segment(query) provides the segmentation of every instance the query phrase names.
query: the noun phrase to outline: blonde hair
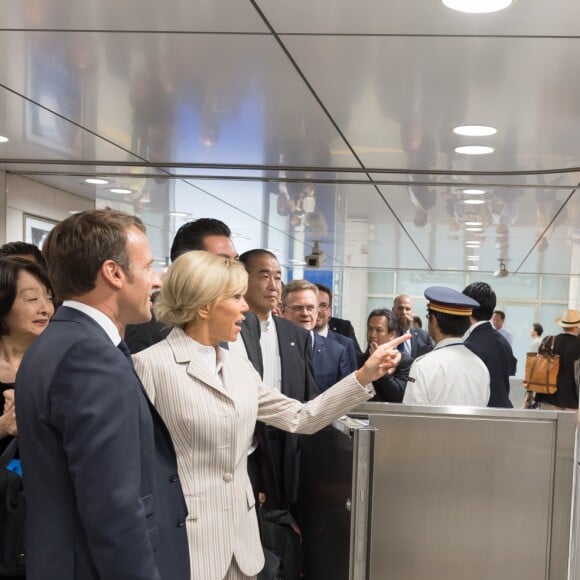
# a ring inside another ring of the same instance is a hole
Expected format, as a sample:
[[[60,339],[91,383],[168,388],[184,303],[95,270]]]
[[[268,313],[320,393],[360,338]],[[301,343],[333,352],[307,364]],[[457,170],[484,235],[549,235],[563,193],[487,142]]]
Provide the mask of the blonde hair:
[[[247,274],[243,264],[205,251],[191,251],[183,254],[174,261],[164,278],[160,294],[154,305],[154,310],[156,318],[165,324],[183,326],[197,318],[199,308],[239,294],[245,294],[247,290]]]

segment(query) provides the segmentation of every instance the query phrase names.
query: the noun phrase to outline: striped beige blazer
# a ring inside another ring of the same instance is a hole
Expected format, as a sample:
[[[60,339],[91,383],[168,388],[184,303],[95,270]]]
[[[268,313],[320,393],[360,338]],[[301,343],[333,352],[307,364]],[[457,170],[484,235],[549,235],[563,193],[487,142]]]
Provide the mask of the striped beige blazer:
[[[313,433],[373,395],[372,387],[362,388],[352,374],[314,400],[304,404],[265,387],[249,361],[229,351],[222,351],[224,363],[222,374],[223,384],[197,359],[193,341],[180,328],[175,328],[166,339],[134,356],[135,366],[148,393],[171,433],[177,454],[179,474],[190,513],[186,522],[189,544],[192,580],[220,580],[225,576],[233,556],[242,572],[249,576],[257,574],[264,564],[254,505],[254,497],[247,473],[247,451],[257,419],[280,429],[298,433]]]

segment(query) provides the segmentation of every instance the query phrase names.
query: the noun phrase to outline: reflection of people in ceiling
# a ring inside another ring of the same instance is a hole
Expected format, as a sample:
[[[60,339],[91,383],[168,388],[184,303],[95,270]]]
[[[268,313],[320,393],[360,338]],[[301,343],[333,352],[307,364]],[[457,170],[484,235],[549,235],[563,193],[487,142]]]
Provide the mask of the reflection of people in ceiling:
[[[536,236],[539,241],[537,248],[540,252],[545,251],[549,245],[548,240],[544,233],[547,227],[551,224],[553,230],[566,223],[570,224],[572,239],[576,241],[577,236],[576,232],[580,229],[580,218],[575,210],[573,205],[568,204],[562,208],[562,201],[557,193],[552,189],[536,189]],[[549,185],[559,185],[562,181],[565,175],[558,175]],[[539,181],[543,186],[545,183],[544,176],[540,176]]]
[[[327,203],[319,204],[318,200],[322,195],[326,201],[330,198],[334,199],[335,191],[335,185],[317,184],[311,182],[318,178],[329,175],[315,172],[294,171],[290,172],[282,171],[278,175],[282,181],[265,184],[269,192],[277,194],[277,214],[290,216],[290,225],[294,228],[304,226],[307,231],[322,237],[328,232],[328,219],[333,220],[333,216],[327,215],[329,207]],[[297,167],[309,165],[329,166],[331,162],[328,144],[319,138],[315,138],[308,144],[298,138],[292,139],[282,139],[278,138],[273,141],[277,146],[278,164]],[[294,179],[303,177],[306,181],[283,181],[288,175]]]
[[[135,64],[131,72],[129,100],[133,110],[131,143],[130,148],[132,152],[149,161],[165,161],[171,158],[171,126],[173,118],[171,106],[171,99],[156,72],[156,67],[151,67],[149,63]]]
[[[401,128],[401,143],[407,155],[408,167],[426,169],[435,165],[435,146],[432,139],[424,135],[422,128],[410,125]],[[423,185],[411,185],[407,188],[411,203],[414,208],[413,224],[417,227],[424,227],[427,222],[428,211],[436,206],[437,198],[436,189]],[[426,175],[415,175],[411,174],[408,181],[421,181],[432,182],[434,177]]]

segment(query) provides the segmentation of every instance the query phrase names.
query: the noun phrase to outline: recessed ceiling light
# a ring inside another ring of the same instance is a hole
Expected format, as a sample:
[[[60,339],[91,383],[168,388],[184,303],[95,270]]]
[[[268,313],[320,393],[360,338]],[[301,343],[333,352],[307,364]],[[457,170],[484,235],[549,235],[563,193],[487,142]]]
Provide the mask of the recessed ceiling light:
[[[478,189],[463,189],[462,192],[467,195],[482,195],[486,193],[486,190]]]
[[[479,248],[481,244],[479,243],[481,242],[473,241],[469,241],[465,243],[465,246],[469,248]]]
[[[467,256],[467,260],[472,261],[479,261],[480,259],[480,257],[475,255],[469,255],[471,256]]]
[[[109,183],[109,181],[104,179],[94,178],[89,178],[85,179],[85,181],[86,183],[98,185],[104,185]]]
[[[455,148],[455,152],[460,154],[471,155],[484,155],[492,153],[494,150],[494,148],[488,146],[470,145],[465,146],[459,146]]]
[[[470,270],[479,270],[479,266],[475,265],[469,265],[466,267]]]
[[[131,194],[133,191],[131,189],[123,188],[110,188],[110,192],[118,194]]]
[[[499,11],[504,9],[511,5],[513,0],[442,0],[442,3],[449,8],[458,11],[470,13],[489,13]]]
[[[483,231],[482,228],[476,227],[470,227],[466,228],[466,231],[473,232],[479,232]]]
[[[169,212],[169,215],[173,217],[185,218],[190,216],[190,214],[183,212]]]
[[[470,205],[480,205],[485,203],[485,200],[477,199],[467,199],[463,200],[464,203]]]
[[[474,136],[476,137],[489,136],[493,135],[497,133],[497,131],[494,127],[481,125],[466,125],[462,126],[454,127],[453,132],[456,134],[466,136]]]
[[[481,226],[482,224],[482,222],[478,221],[468,221],[464,223],[466,224],[464,225],[469,226]]]
[[[7,137],[3,136],[0,135],[0,143],[5,143],[9,141],[9,139]]]

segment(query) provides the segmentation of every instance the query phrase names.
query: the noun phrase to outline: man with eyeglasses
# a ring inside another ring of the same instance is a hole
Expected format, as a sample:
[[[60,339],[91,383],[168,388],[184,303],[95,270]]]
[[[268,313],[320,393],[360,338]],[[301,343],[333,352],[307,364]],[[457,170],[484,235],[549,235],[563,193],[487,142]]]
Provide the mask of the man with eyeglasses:
[[[313,350],[312,361],[316,386],[316,395],[324,391],[356,369],[356,364],[350,362],[345,347],[339,343],[313,332]],[[315,326],[319,309],[318,288],[313,284],[305,280],[295,280],[285,285],[282,294],[282,313],[284,317],[311,332]]]
[[[338,342],[346,348],[349,364],[355,371],[358,367],[358,356],[362,356],[362,352],[358,353],[360,349],[353,339],[346,336],[335,331],[330,328],[330,320],[332,316],[332,294],[330,288],[320,283],[315,283],[318,290],[318,313],[314,328],[314,331],[321,336]]]

